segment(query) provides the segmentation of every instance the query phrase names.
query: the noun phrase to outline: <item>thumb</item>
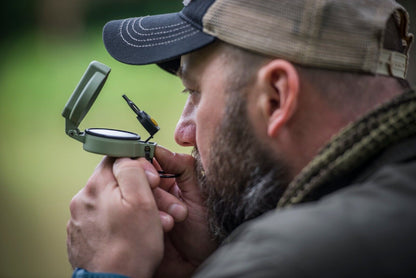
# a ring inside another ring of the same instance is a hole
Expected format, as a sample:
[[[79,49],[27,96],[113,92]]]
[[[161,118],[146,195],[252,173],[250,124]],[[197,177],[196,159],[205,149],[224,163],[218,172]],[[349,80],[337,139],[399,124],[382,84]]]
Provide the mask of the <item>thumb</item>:
[[[191,155],[185,154],[174,153],[163,147],[157,145],[155,152],[155,156],[158,162],[162,168],[165,172],[179,175],[176,179],[177,183],[180,188],[182,192],[187,191],[195,190],[195,187],[197,187],[197,183],[195,175],[195,165],[196,161]]]
[[[156,171],[150,163],[144,159],[134,160],[127,158],[118,158],[113,165],[113,172],[118,184],[123,197],[125,199],[132,204],[144,199],[153,199],[153,195],[150,187],[156,187],[160,178],[155,173]]]

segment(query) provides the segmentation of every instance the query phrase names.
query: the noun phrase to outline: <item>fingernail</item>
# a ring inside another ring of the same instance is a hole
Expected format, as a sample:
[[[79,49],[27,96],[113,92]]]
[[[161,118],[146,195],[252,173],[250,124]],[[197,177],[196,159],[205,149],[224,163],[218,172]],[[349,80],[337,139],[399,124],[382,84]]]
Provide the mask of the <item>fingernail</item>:
[[[174,218],[176,222],[184,221],[187,215],[187,209],[182,205],[177,204],[173,204],[169,207],[168,212],[173,218]]]

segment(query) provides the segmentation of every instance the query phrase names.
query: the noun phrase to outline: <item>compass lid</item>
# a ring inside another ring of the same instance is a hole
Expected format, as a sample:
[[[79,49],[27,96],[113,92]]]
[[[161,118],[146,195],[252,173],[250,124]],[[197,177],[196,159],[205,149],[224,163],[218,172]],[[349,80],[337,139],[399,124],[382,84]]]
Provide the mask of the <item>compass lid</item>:
[[[77,128],[88,112],[92,105],[96,99],[108,76],[111,70],[108,66],[96,61],[92,61],[85,72],[73,93],[66,104],[61,116],[65,117],[68,120]]]

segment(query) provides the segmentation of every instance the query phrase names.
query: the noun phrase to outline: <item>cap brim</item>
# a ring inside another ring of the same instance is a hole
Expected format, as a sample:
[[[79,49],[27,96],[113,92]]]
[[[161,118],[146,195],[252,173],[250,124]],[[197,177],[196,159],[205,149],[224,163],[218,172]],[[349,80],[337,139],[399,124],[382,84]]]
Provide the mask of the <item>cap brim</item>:
[[[204,33],[199,29],[181,17],[180,13],[167,14],[134,18],[130,18],[122,20],[117,20],[109,22],[104,26],[103,34],[103,38],[105,46],[110,55],[119,61],[127,64],[140,65],[156,63],[169,72],[176,72],[180,56],[198,49],[215,41],[214,37]]]

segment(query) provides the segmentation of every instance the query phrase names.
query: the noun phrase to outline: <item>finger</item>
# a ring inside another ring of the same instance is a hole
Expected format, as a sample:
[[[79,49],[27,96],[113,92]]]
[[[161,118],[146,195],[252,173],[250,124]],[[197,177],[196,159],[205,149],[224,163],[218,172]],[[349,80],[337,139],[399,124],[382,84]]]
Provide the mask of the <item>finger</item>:
[[[185,220],[188,214],[188,210],[186,206],[176,197],[160,188],[157,188],[153,190],[154,197],[159,210],[164,212],[168,214],[173,218],[175,222],[181,222]]]
[[[185,154],[174,153],[163,147],[158,145],[155,150],[155,156],[158,162],[165,172],[175,174],[183,174],[189,171],[194,165],[195,161],[193,157],[189,155]]]
[[[178,183],[182,183],[186,181],[194,180],[194,175],[195,159],[191,156],[186,154],[182,154],[174,153],[161,146],[157,146],[155,152],[155,156],[158,162],[165,172],[173,174],[180,174],[176,179]],[[188,184],[194,184],[192,183],[185,183],[181,185],[181,190],[187,190],[187,188],[183,188]]]
[[[174,219],[168,214],[162,211],[159,211],[159,215],[163,230],[166,233],[172,230],[174,226]]]
[[[139,169],[139,168],[143,170],[152,188],[156,188],[160,182],[160,179],[157,171],[151,163],[147,160],[143,158],[137,159],[120,158],[116,160],[114,164],[113,171],[117,168],[120,169],[120,166],[127,169],[132,168],[132,169],[134,173],[134,169]]]
[[[145,201],[154,201],[151,189],[151,187],[157,187],[160,179],[153,166],[144,158],[136,160],[134,160],[127,158],[120,158],[115,161],[113,168],[113,173],[117,180],[123,198],[132,204]]]
[[[163,171],[160,165],[156,159],[153,159],[152,162],[153,166],[157,169],[155,170],[162,171]]]
[[[109,185],[114,186],[116,185],[115,179],[112,171],[112,167],[114,162],[114,158],[104,157],[104,159],[98,164],[93,173],[89,179],[85,187],[85,193],[90,196],[96,196],[97,191]]]
[[[111,157],[105,156],[97,166],[92,174],[95,175],[97,174],[102,175],[103,172],[107,172],[107,170],[112,169],[113,164],[115,160],[116,159]],[[110,172],[111,174],[112,177],[112,172]]]
[[[170,190],[176,183],[176,182],[175,178],[161,178],[158,186],[159,187],[167,191],[171,191]],[[166,173],[162,168],[158,162],[156,158],[152,160],[152,164],[158,172],[159,176],[161,177],[162,173]]]

